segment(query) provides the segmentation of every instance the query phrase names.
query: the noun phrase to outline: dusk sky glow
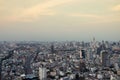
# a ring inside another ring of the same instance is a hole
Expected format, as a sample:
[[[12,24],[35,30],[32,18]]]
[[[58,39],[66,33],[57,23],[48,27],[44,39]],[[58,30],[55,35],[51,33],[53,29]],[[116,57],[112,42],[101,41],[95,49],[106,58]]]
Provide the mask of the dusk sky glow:
[[[114,41],[119,41],[120,39],[120,0],[0,0],[0,41],[25,41],[23,40],[30,41],[63,41],[68,40],[85,41],[89,41],[94,37],[99,41],[103,40]]]

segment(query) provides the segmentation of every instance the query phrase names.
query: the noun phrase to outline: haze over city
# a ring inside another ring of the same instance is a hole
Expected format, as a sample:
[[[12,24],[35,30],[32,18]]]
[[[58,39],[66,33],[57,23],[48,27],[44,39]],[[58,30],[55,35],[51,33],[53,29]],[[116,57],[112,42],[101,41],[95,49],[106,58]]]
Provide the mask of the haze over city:
[[[120,0],[33,0],[0,0],[0,41],[27,41],[58,41],[71,40],[90,41],[94,37],[99,41],[103,40],[114,41],[119,41],[120,39],[119,35],[120,33]]]

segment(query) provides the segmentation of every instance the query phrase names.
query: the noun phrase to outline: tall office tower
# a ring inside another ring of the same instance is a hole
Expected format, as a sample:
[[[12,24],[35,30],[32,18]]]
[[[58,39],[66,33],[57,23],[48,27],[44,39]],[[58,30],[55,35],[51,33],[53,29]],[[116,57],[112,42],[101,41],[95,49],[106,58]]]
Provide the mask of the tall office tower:
[[[81,49],[79,53],[80,57],[80,58],[84,58],[82,56],[82,52]]]
[[[87,58],[88,60],[92,60],[93,58],[93,56],[91,48],[90,47],[87,51]]]
[[[43,68],[39,67],[39,79],[42,80],[46,80],[47,77],[46,68]]]
[[[54,46],[52,43],[51,48],[51,52],[52,54],[55,53]]]
[[[102,66],[105,67],[109,67],[110,63],[109,53],[108,52],[103,50],[102,52],[101,50],[101,58]]]
[[[99,47],[97,49],[97,55],[100,55],[100,53],[102,49],[103,48]]]
[[[86,50],[81,50],[83,58],[84,60],[86,58],[85,51]]]
[[[79,52],[80,55],[80,58],[85,59],[85,50],[80,50],[80,54]]]

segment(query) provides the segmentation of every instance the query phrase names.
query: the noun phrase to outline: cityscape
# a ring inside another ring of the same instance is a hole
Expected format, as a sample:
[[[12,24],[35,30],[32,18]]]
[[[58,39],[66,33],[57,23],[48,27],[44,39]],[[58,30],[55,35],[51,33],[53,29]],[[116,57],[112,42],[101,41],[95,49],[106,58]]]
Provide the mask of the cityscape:
[[[1,41],[0,44],[0,80],[120,80],[120,41],[116,42],[101,41],[101,42],[96,41],[94,37],[93,40],[89,42],[80,41],[82,42],[76,41],[66,41],[56,42],[58,41],[52,42],[43,42],[31,41],[25,42],[27,41],[15,42],[6,42]]]
[[[120,80],[120,0],[0,0],[0,80]]]

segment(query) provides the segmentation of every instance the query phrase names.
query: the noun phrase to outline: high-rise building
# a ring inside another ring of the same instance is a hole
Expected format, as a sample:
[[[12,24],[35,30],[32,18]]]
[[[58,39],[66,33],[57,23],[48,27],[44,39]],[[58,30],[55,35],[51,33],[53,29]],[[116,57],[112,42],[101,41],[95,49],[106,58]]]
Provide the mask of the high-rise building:
[[[54,46],[52,43],[51,48],[51,52],[52,54],[55,53]]]
[[[109,54],[107,51],[101,51],[101,58],[102,66],[104,67],[108,67],[110,65],[110,61]]]
[[[87,52],[86,56],[87,54],[87,58],[88,60],[92,60],[93,58],[92,49],[90,47],[87,51]]]
[[[86,55],[85,57],[85,50],[80,50],[80,58],[81,58],[85,59]]]
[[[43,68],[39,67],[39,79],[42,80],[46,80],[47,75],[46,70],[46,68]]]

